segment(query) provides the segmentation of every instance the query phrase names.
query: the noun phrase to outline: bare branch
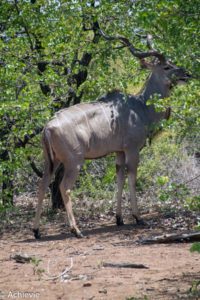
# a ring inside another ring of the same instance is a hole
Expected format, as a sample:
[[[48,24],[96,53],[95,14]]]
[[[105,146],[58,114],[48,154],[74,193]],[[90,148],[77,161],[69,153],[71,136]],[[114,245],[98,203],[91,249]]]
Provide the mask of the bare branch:
[[[38,177],[42,178],[43,174],[37,167],[35,163],[29,155],[27,158],[30,163],[30,165],[31,167]]]
[[[22,19],[22,23],[24,24],[22,24],[27,35],[30,45],[31,50],[34,51],[34,47],[33,44],[28,28],[23,18]],[[15,8],[17,12],[17,13],[19,17],[21,13],[18,6],[18,2],[19,1],[15,0],[14,3]]]
[[[148,269],[148,267],[142,264],[130,263],[116,263],[104,262],[103,265],[103,267],[116,268],[129,268],[144,269]]]
[[[61,273],[58,275],[51,276],[50,273],[50,269],[49,271],[50,267],[50,264],[51,260],[48,261],[47,272],[48,272],[47,274],[48,278],[45,280],[53,280],[61,278],[63,278],[65,274],[69,272],[73,267],[73,258],[70,258],[70,267],[65,268],[65,270]]]

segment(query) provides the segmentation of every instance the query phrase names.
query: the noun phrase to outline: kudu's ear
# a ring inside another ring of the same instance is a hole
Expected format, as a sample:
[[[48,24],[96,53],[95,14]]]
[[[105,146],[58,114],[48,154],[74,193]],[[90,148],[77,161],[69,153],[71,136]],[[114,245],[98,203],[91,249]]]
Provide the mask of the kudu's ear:
[[[140,64],[143,69],[146,69],[153,70],[154,64],[150,62],[148,62],[144,59],[140,59]]]

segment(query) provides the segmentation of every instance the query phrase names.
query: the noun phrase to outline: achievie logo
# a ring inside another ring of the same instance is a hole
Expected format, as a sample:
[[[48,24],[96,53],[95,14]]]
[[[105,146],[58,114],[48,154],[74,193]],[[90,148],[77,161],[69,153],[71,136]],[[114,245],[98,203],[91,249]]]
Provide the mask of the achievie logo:
[[[14,291],[10,291],[7,293],[6,293],[2,291],[0,291],[0,300],[11,299],[39,299],[40,295],[40,293],[36,292],[30,292],[26,291],[28,292]]]

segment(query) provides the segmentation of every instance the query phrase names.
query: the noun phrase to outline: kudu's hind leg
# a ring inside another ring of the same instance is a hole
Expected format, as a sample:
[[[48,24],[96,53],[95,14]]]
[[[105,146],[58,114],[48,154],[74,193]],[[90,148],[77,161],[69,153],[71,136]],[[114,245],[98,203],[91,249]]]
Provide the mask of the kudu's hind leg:
[[[121,205],[122,199],[122,195],[125,179],[125,154],[122,152],[118,153],[117,152],[116,161],[116,165],[117,183],[117,203],[116,220],[116,224],[119,226],[124,225],[123,219],[122,216],[122,210]]]
[[[65,167],[65,173],[60,185],[60,189],[62,197],[65,207],[67,214],[69,224],[71,232],[77,237],[83,237],[82,233],[81,233],[76,224],[72,208],[71,195],[70,197],[71,190],[75,182],[78,175],[79,167],[76,167],[78,168],[71,170],[67,170]]]
[[[36,239],[38,239],[40,238],[39,225],[39,221],[41,216],[42,208],[42,203],[47,189],[50,183],[51,177],[51,175],[49,170],[49,166],[46,162],[44,173],[39,185],[38,196],[38,201],[35,218],[33,229],[34,235]]]

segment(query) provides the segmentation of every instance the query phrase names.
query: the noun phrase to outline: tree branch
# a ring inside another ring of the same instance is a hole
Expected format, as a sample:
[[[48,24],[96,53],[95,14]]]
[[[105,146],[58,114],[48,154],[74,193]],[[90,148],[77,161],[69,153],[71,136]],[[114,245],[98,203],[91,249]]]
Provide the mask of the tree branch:
[[[30,165],[31,167],[38,177],[42,178],[43,174],[37,167],[35,163],[29,155],[28,158],[27,158],[30,163]]]
[[[38,127],[30,134],[25,134],[23,140],[19,139],[18,140],[15,144],[14,146],[15,148],[19,148],[21,147],[25,148],[25,147],[31,139],[38,135],[43,129],[43,127]]]
[[[17,12],[18,16],[20,16],[23,24],[24,29],[28,37],[30,45],[31,50],[34,51],[34,48],[31,37],[29,33],[28,29],[24,20],[20,14],[20,11],[18,6],[18,2],[19,1],[15,0],[14,3],[15,8]]]

